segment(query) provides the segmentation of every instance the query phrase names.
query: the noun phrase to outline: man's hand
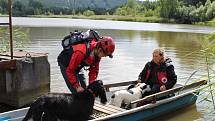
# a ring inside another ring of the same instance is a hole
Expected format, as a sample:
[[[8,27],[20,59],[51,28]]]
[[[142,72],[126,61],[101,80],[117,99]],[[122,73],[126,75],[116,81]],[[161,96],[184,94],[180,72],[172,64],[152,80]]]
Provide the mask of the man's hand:
[[[84,88],[80,86],[77,88],[76,89],[76,90],[79,94],[79,92],[83,92],[84,90]]]
[[[165,85],[161,85],[163,86],[160,86],[160,91],[165,91],[166,89]]]
[[[141,83],[141,80],[138,80],[135,82],[140,83]]]

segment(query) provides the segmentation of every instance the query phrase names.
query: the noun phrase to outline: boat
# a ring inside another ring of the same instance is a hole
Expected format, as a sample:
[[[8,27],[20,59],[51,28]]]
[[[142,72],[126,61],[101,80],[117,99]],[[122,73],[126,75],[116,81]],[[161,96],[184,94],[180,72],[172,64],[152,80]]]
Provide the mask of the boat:
[[[154,94],[145,97],[134,101],[130,103],[130,105],[135,104],[137,104],[137,107],[132,109],[126,109],[117,107],[109,104],[103,105],[101,104],[97,101],[95,101],[93,113],[90,117],[90,121],[144,121],[149,120],[178,109],[183,108],[190,105],[195,104],[196,101],[198,96],[201,89],[205,88],[205,86],[204,86],[207,82],[206,80],[202,80],[186,85],[178,85],[171,89]],[[2,113],[0,113],[0,121],[20,121],[23,119],[29,108],[30,107],[28,107],[20,109]],[[107,89],[107,96],[111,97],[109,96],[114,92],[109,90],[112,88],[117,88],[129,85],[130,84],[135,83],[135,81],[130,81],[128,82],[123,82],[112,84],[108,84],[103,86]]]

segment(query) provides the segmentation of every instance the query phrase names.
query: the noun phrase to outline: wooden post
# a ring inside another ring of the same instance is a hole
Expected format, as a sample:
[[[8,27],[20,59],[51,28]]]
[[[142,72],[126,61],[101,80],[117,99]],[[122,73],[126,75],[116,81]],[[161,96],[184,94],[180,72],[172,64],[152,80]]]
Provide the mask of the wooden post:
[[[8,0],[8,4],[9,18],[9,23],[10,37],[10,49],[11,55],[11,59],[13,59],[13,45],[12,32],[12,1],[10,0]]]

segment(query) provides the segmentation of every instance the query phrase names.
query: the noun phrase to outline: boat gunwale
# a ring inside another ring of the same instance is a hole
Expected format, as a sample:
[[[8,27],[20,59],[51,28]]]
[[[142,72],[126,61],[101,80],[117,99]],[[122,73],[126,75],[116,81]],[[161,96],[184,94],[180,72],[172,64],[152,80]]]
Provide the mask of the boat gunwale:
[[[200,90],[204,88],[204,86],[202,87],[200,87],[196,89],[182,93],[176,96],[175,96],[165,99],[157,101],[155,102],[157,103],[151,104],[153,103],[149,104],[148,104],[138,107],[128,110],[126,110],[122,112],[120,112],[106,116],[97,118],[95,119],[89,120],[92,121],[98,121],[112,119],[118,117],[119,117],[130,114],[141,111],[153,108],[160,105],[165,104],[178,99],[188,95],[192,94],[196,96],[198,95],[194,94],[194,92],[198,92]]]
[[[204,85],[203,86],[202,84],[201,87],[196,87],[188,89],[182,90],[176,92],[174,92],[178,95],[164,99],[157,101],[155,102],[157,103],[143,105],[143,106],[138,107],[128,110],[127,110],[120,112],[105,116],[90,120],[91,121],[96,121],[112,119],[118,117],[130,114],[141,111],[141,110],[143,111],[160,105],[171,102],[172,101],[176,100],[187,95],[194,94],[192,95],[197,96],[197,95],[193,93],[198,92],[200,92],[198,91],[206,87]],[[25,112],[30,108],[28,107],[25,108],[23,108],[19,109],[6,112],[2,113],[0,113],[0,118],[3,117],[8,116],[10,114],[15,114],[17,112],[21,111],[23,112],[19,114],[23,114],[24,110]],[[15,119],[19,118],[20,119],[24,117],[24,115],[22,116],[16,117],[13,115],[11,115],[11,119]],[[181,94],[178,93],[182,92],[181,93]]]

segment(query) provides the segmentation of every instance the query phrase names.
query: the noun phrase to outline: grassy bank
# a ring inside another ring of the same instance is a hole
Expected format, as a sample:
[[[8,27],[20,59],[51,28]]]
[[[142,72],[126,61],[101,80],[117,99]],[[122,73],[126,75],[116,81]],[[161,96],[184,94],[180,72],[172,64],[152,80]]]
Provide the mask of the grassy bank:
[[[109,20],[120,21],[124,21],[141,22],[158,23],[175,23],[175,21],[171,19],[172,20],[156,17],[149,17],[133,16],[125,16],[109,15],[95,15],[91,16],[75,15],[35,15],[31,16],[28,17],[34,17],[51,18],[64,18],[81,19],[85,19],[102,20]]]
[[[0,17],[8,17],[8,15],[3,14],[5,15],[0,14]]]
[[[32,15],[34,16],[30,16],[28,17],[33,17],[50,18],[63,18],[80,19],[84,19],[101,20],[105,20],[122,21],[126,21],[137,22],[141,22],[158,23],[175,23],[177,22],[173,19],[167,19],[154,16],[152,17],[133,16],[125,16],[109,15],[95,15],[91,16],[75,15]],[[202,22],[192,23],[195,25],[199,25],[206,26],[215,27],[215,19],[211,20],[213,21]]]
[[[175,23],[177,22],[173,19],[168,19],[152,16],[154,17],[150,17],[134,16],[125,16],[109,15],[94,15],[90,16],[78,15],[31,15],[26,17],[46,18],[63,18],[80,19],[84,19],[101,20],[105,20],[122,21],[126,21],[137,22],[141,22],[158,23]],[[205,22],[201,22],[193,23],[195,25],[199,25],[206,26],[215,27],[215,17],[213,20]],[[0,17],[6,17],[9,15],[0,15]]]
[[[200,22],[194,24],[206,26],[215,27],[215,17],[213,20],[205,22]]]

